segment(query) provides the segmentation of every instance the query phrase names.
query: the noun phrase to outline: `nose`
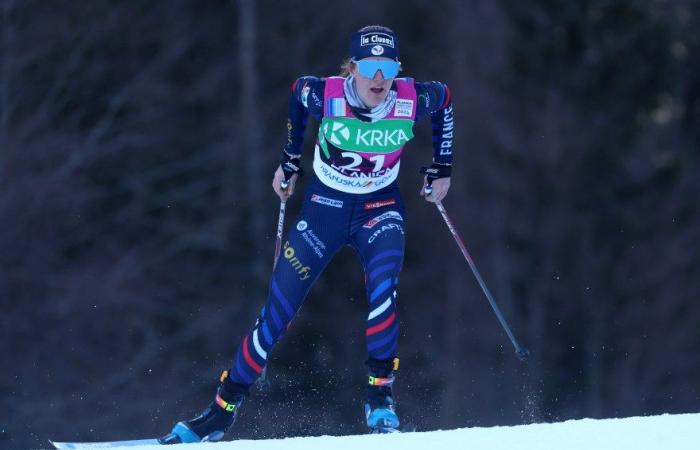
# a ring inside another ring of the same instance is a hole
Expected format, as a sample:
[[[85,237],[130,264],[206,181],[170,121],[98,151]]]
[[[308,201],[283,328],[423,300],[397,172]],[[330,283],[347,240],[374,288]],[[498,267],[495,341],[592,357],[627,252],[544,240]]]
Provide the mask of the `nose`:
[[[382,81],[385,79],[381,70],[377,70],[373,78],[374,81]]]

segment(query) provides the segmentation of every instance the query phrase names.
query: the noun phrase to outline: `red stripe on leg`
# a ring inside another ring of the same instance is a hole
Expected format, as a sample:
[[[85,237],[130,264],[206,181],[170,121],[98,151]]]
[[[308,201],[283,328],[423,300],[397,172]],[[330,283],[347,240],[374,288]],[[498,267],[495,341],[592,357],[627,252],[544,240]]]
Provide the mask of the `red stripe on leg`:
[[[258,364],[254,361],[249,352],[248,347],[248,336],[246,335],[244,339],[243,346],[243,352],[244,358],[247,364],[258,374],[262,373],[263,368]]]
[[[395,312],[391,312],[393,313],[384,321],[374,326],[367,329],[366,331],[366,335],[369,336],[385,329],[394,321],[396,314]]]

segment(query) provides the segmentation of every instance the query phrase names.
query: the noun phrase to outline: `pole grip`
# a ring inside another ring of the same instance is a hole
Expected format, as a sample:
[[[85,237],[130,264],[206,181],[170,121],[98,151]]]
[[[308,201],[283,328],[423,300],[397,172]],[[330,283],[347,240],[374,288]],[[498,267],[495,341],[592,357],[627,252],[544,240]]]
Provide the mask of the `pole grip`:
[[[433,189],[432,185],[433,179],[432,177],[426,176],[427,185],[424,185],[423,189],[426,195],[431,195],[433,191]]]
[[[274,257],[273,264],[273,272],[275,268],[281,252],[282,238],[284,227],[286,208],[286,202],[281,200],[280,204],[276,236],[276,241]]]

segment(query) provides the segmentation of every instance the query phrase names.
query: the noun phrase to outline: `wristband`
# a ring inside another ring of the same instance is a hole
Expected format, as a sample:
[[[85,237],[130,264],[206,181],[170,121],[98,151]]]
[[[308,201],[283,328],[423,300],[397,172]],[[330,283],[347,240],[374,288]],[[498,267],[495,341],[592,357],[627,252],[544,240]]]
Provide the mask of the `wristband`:
[[[434,180],[442,178],[447,178],[451,177],[451,166],[434,163],[429,167],[423,167],[420,169],[420,173],[426,175],[429,184],[431,184]]]
[[[304,172],[300,164],[300,158],[292,158],[283,151],[282,157],[280,161],[280,165],[284,173],[285,181],[288,181],[295,174],[302,176]]]

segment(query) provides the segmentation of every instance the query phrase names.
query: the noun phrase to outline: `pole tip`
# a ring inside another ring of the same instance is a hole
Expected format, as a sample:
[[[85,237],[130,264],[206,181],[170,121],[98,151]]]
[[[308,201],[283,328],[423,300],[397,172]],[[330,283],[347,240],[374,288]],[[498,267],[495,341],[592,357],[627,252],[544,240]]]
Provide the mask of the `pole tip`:
[[[530,352],[526,349],[522,347],[521,347],[516,350],[516,355],[520,361],[525,362],[528,358],[530,354]]]

